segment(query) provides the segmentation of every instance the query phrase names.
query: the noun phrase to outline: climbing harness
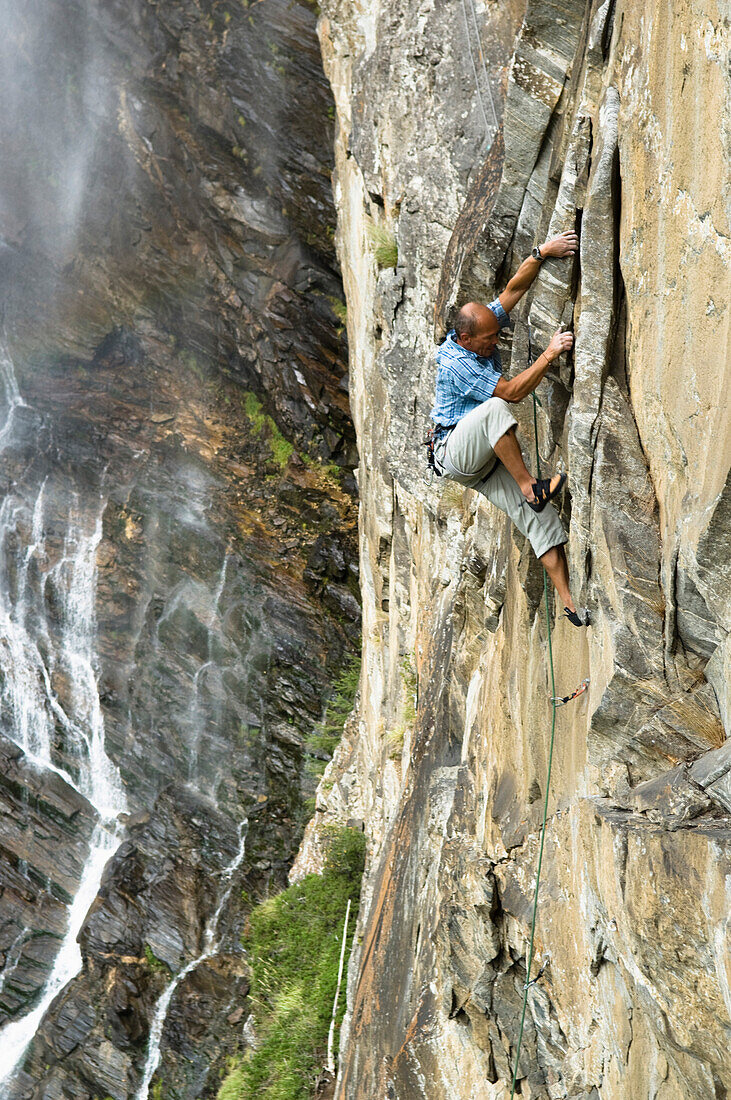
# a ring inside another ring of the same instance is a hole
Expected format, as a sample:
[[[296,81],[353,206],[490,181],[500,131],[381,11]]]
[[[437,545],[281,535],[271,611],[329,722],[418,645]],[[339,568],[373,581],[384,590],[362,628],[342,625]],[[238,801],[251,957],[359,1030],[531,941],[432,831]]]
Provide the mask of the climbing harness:
[[[590,678],[585,678],[572,694],[562,697],[554,697],[550,699],[550,702],[556,706],[554,707],[560,707],[577,698],[584,693],[585,693],[590,683]]]
[[[436,466],[434,454],[434,449],[442,434],[438,426],[433,424],[428,427],[422,443],[427,448],[427,460],[429,468],[428,479],[430,483],[433,481],[434,476],[441,477],[442,473]]]

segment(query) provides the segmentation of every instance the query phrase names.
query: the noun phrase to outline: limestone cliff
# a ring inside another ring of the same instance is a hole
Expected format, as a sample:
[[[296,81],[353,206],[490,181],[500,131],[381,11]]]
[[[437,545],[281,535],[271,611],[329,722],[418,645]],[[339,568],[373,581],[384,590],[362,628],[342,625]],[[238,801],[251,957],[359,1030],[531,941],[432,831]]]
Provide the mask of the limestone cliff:
[[[362,819],[369,839],[369,866],[354,955],[337,1095],[344,1100],[507,1097],[521,1000],[551,722],[550,685],[540,571],[525,542],[485,500],[448,482],[427,483],[420,441],[433,397],[433,350],[455,301],[493,297],[534,243],[568,227],[581,230],[580,254],[571,267],[549,262],[516,313],[503,363],[521,370],[561,322],[574,326],[576,352],[542,383],[538,442],[545,464],[569,471],[564,509],[575,598],[591,609],[592,626],[581,632],[555,617],[552,645],[559,695],[590,678],[589,692],[558,711],[534,976],[519,1071],[521,1097],[628,1100],[726,1097],[731,1085],[730,1027],[731,754],[728,750],[731,605],[728,388],[729,278],[729,17],[716,3],[547,2],[503,3],[326,0],[319,26],[324,58],[337,103],[337,239],[348,303],[352,405],[358,435],[364,663],[360,708],[325,779],[297,870],[316,863],[319,826],[341,817]],[[371,245],[374,224],[392,234],[399,246],[396,269],[378,270]],[[530,402],[520,412],[525,453],[534,449]]]

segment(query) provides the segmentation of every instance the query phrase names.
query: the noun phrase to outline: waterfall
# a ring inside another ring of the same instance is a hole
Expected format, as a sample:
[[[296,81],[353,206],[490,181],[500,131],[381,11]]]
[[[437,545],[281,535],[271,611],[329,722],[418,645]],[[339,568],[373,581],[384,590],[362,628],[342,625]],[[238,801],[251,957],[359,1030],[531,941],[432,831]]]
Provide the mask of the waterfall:
[[[56,996],[81,970],[82,958],[77,938],[88,911],[98,892],[103,872],[108,861],[119,845],[122,832],[99,825],[95,830],[79,888],[69,911],[67,931],[51,972],[44,986],[39,1002],[30,1013],[7,1024],[0,1033],[3,1052],[3,1065],[0,1071],[0,1085],[9,1083],[21,1065],[23,1057],[48,1008]]]
[[[220,942],[217,938],[218,925],[222,914],[232,892],[235,873],[244,859],[245,851],[247,821],[243,821],[239,828],[239,848],[237,854],[221,875],[222,890],[215,912],[207,923],[203,939],[203,949],[200,955],[189,963],[175,976],[157,1002],[151,1025],[147,1057],[142,1082],[134,1100],[148,1100],[150,1084],[159,1064],[161,1056],[161,1049],[160,1045],[166,1018],[173,995],[182,981],[203,962],[218,952]]]
[[[214,639],[213,628],[219,612],[219,606],[225,586],[229,559],[228,548],[224,556],[223,563],[215,590],[212,595],[211,604],[205,617],[205,623],[207,630],[207,658],[196,671],[193,682],[193,697],[191,709],[192,721],[192,729],[190,747],[188,780],[193,786],[200,787],[199,758],[201,735],[207,723],[207,717],[201,702],[200,693],[201,682],[206,672],[216,668],[213,643]],[[214,725],[218,724],[217,720],[220,716],[216,713]]]
[[[18,935],[11,945],[6,955],[5,965],[0,975],[0,994],[3,990],[8,978],[12,976],[17,966],[21,956],[22,949],[31,934],[31,929],[26,925]]]
[[[21,397],[12,361],[4,344],[0,344],[0,381],[4,394],[4,400],[7,407],[6,419],[0,431],[0,452],[5,449],[6,441],[10,436],[13,426],[15,409],[25,404]]]
[[[104,868],[122,840],[116,817],[127,809],[120,775],[106,753],[104,723],[97,682],[96,631],[96,556],[101,537],[105,498],[82,493],[66,476],[58,476],[51,488],[47,477],[34,493],[14,488],[0,505],[0,710],[3,732],[23,750],[28,760],[38,768],[54,771],[86,798],[98,815],[76,896],[69,908],[67,928],[52,968],[35,1006],[26,1015],[7,1023],[0,1033],[3,1055],[0,1084],[8,1083],[20,1066],[25,1052],[53,999],[81,969],[82,959],[77,937],[90,906],[97,894]],[[0,431],[0,454],[13,448],[15,411],[23,403],[9,354],[0,348],[0,379],[4,392],[6,419]],[[62,543],[58,550],[58,510],[50,515],[52,501],[68,501]]]

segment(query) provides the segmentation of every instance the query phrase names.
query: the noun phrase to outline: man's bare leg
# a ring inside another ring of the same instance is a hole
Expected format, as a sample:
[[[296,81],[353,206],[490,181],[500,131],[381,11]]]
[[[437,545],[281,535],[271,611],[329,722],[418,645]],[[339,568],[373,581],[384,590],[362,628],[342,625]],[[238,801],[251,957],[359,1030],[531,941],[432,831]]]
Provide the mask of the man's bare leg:
[[[572,599],[569,584],[569,575],[567,561],[563,545],[559,545],[551,548],[544,554],[539,559],[556,589],[563,605],[573,612],[577,611]]]
[[[494,447],[495,454],[511,475],[527,499],[532,499],[534,478],[530,474],[525,466],[513,426],[496,443]],[[563,545],[550,548],[540,559],[564,606],[576,612],[570,589],[568,565]],[[559,474],[550,480],[552,488],[558,482]]]
[[[495,454],[514,479],[527,500],[533,500],[534,494],[532,487],[536,479],[530,474],[525,465],[520,447],[517,441],[515,427],[511,427],[496,443],[494,447]],[[554,489],[558,483],[560,475],[555,475],[551,480],[551,488]]]

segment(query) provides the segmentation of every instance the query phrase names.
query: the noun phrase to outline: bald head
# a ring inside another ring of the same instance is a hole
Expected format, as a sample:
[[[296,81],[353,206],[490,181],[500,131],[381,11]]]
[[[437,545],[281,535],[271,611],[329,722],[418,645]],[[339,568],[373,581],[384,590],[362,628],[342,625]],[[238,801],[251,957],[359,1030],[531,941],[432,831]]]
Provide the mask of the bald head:
[[[499,327],[495,315],[483,304],[476,302],[469,302],[461,307],[455,320],[454,327],[458,336],[472,336],[485,326],[493,326],[496,332]]]
[[[480,355],[489,357],[496,348],[500,327],[496,316],[489,308],[478,302],[469,302],[461,307],[454,322],[454,326],[458,341],[462,346]]]

